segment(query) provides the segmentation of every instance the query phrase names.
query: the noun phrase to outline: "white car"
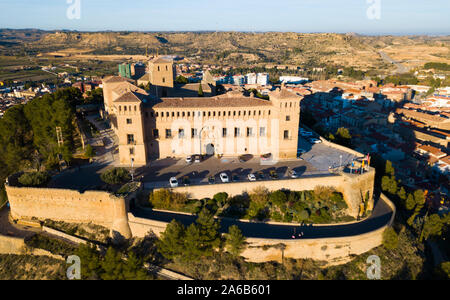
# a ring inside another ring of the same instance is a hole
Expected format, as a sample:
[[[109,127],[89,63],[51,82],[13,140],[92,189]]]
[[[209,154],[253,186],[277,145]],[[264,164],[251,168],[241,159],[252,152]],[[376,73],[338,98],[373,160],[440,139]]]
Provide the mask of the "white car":
[[[296,170],[293,170],[289,171],[289,176],[294,179],[298,178],[298,174],[294,171]]]
[[[220,178],[223,183],[227,183],[229,182],[229,178],[227,174],[225,173],[221,173],[219,177],[220,177]]]
[[[173,188],[178,187],[178,181],[176,177],[171,177],[173,178],[170,178],[169,182],[171,187]]]
[[[315,138],[311,138],[309,141],[313,144],[318,144],[323,142],[319,139]]]
[[[192,160],[192,156],[188,156],[186,159],[186,163],[192,163],[193,159]]]
[[[256,181],[257,180],[255,174],[251,173],[252,174],[248,174],[248,180],[251,181]]]

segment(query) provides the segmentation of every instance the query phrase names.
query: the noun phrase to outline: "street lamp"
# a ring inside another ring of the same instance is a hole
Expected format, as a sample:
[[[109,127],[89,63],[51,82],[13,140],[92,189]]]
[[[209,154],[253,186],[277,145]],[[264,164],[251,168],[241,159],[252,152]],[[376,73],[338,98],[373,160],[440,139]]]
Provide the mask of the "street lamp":
[[[131,180],[133,183],[134,179],[134,168],[133,170],[134,164],[134,158],[131,158]]]

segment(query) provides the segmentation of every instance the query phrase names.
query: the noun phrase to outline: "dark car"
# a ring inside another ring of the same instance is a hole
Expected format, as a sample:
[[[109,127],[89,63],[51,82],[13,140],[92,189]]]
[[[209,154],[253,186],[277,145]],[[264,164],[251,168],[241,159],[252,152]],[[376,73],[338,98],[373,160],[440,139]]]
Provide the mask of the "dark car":
[[[214,184],[215,183],[215,179],[214,176],[210,176],[208,179],[208,183],[210,184]]]
[[[277,173],[273,170],[271,170],[269,174],[270,178],[273,179],[278,179],[279,177]]]
[[[234,172],[231,176],[231,178],[232,182],[236,182],[239,181],[239,176],[235,173]]]
[[[239,156],[239,162],[244,163],[252,159],[253,157],[253,155],[249,154],[246,154]]]
[[[265,176],[263,172],[261,171],[260,170],[257,174],[257,178],[260,180],[264,180],[265,178]]]
[[[182,180],[183,184],[186,186],[190,185],[190,178],[188,176],[184,176]]]

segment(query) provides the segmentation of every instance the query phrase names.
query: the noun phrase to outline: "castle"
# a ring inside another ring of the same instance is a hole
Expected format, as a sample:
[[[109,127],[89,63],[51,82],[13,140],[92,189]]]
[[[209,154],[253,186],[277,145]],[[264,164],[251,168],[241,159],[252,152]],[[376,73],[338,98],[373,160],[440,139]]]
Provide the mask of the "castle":
[[[117,76],[107,77],[103,81],[105,111],[119,140],[119,150],[120,164],[129,165],[133,162],[137,165],[145,165],[152,159],[171,157],[184,157],[197,154],[208,155],[236,156],[244,154],[261,155],[270,154],[277,159],[295,158],[297,152],[301,97],[282,88],[270,93],[270,100],[265,100],[251,96],[245,96],[240,92],[230,92],[223,95],[215,95],[215,83],[206,75],[200,84],[175,85],[175,70],[173,62],[164,58],[157,57],[149,62],[147,73],[136,82],[151,84],[149,90],[145,90],[135,85],[132,80]],[[199,85],[206,91],[203,97],[198,97]]]

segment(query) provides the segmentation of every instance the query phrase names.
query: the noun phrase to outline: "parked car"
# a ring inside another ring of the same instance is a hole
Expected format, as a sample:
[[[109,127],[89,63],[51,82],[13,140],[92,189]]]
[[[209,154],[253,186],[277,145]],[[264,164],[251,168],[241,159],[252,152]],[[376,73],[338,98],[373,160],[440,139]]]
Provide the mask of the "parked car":
[[[220,177],[220,178],[223,183],[227,183],[229,182],[229,178],[227,174],[225,173],[221,173],[219,177]]]
[[[192,160],[192,156],[188,156],[187,158],[186,156],[186,163],[192,163],[193,159]]]
[[[184,176],[183,179],[183,184],[186,186],[190,185],[190,178],[188,176]]]
[[[239,162],[244,163],[252,159],[253,157],[253,155],[249,154],[246,154],[239,156]]]
[[[309,142],[313,144],[318,144],[323,142],[319,139],[315,138],[311,138],[310,140],[309,138]]]
[[[178,181],[176,177],[171,177],[169,181],[171,187],[173,188],[178,187]]]
[[[308,137],[313,136],[313,133],[311,132],[304,131],[299,134],[304,137]]]
[[[265,176],[263,172],[261,171],[260,170],[257,174],[259,180],[264,180],[265,178]]]
[[[235,173],[234,172],[231,176],[231,178],[232,182],[236,182],[239,181],[239,176]]]
[[[257,180],[255,174],[251,173],[252,174],[248,174],[248,180],[251,181],[256,181]]]
[[[278,179],[279,177],[277,173],[275,172],[277,171],[271,170],[269,174],[270,178],[273,179]]]
[[[196,155],[195,158],[195,163],[200,163],[201,161],[201,156],[200,155]]]
[[[215,183],[215,179],[214,176],[210,176],[208,179],[208,183],[210,184],[214,184]]]
[[[289,177],[294,178],[292,179],[298,178],[298,174],[294,171],[296,170],[291,170],[288,172],[289,176]]]
[[[272,154],[270,153],[266,153],[268,154],[261,155],[261,160],[264,161],[270,161],[272,158]]]

